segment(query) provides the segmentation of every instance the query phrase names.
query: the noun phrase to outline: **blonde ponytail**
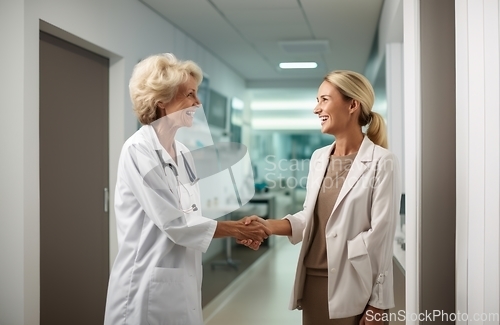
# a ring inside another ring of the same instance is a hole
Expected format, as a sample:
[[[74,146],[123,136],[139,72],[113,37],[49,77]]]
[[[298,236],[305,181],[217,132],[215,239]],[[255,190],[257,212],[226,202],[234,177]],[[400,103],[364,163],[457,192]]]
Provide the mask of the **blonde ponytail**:
[[[370,112],[371,120],[366,133],[369,139],[376,144],[382,147],[387,149],[388,147],[387,132],[385,122],[381,115],[373,111]]]
[[[367,134],[368,138],[376,144],[387,149],[388,145],[387,134],[385,122],[382,116],[372,110],[375,98],[375,94],[372,86],[366,77],[356,72],[345,70],[338,70],[330,72],[323,80],[330,82],[332,85],[336,86],[340,93],[347,99],[354,99],[360,101],[361,109],[358,122],[361,127],[368,125]]]

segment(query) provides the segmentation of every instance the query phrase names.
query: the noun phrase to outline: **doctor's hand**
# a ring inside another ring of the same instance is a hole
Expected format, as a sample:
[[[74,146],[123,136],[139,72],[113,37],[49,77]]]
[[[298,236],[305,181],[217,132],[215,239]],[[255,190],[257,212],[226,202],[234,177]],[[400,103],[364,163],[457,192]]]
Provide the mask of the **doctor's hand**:
[[[269,229],[271,229],[270,224],[267,220],[261,218],[255,215],[251,215],[253,216],[248,216],[240,220],[240,221],[244,222],[245,225],[249,225],[253,223],[260,223],[264,225]],[[262,242],[263,241],[255,241],[251,239],[244,239],[242,240],[237,240],[237,243],[240,244],[244,245],[254,250],[258,250]]]
[[[271,230],[265,225],[259,222],[245,223],[244,219],[237,221],[218,221],[216,229],[214,234],[214,238],[233,237],[239,241],[244,240],[250,240],[253,242],[261,242],[265,239],[271,234]]]
[[[269,235],[271,235],[271,231],[268,225],[264,223],[257,222],[253,222],[246,220],[248,218],[244,218],[236,222],[242,227],[238,227],[240,234],[239,236],[235,236],[238,242],[243,240],[247,240],[253,243],[258,243],[258,246],[256,248],[250,247],[253,249],[258,249],[258,247],[263,240],[268,238]]]

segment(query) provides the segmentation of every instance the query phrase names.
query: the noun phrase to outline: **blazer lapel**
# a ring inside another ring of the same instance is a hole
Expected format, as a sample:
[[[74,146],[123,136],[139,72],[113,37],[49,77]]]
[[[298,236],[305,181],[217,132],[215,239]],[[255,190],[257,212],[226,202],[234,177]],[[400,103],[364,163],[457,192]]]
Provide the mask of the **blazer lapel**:
[[[365,136],[360,148],[344,182],[340,192],[333,209],[332,214],[336,209],[340,203],[355,185],[359,179],[364,173],[368,167],[369,163],[372,161],[374,146],[373,142]]]
[[[304,235],[303,242],[308,243],[313,227],[313,215],[318,196],[329,161],[329,159],[334,143],[326,150],[314,161],[312,166],[314,174],[312,178],[307,182],[311,181],[312,183],[308,191],[308,197],[306,203],[306,207],[310,213],[308,221],[304,230]]]
[[[319,157],[314,161],[311,167],[315,170],[313,170],[314,173],[312,179],[308,180],[312,182],[308,190],[308,194],[309,202],[305,202],[313,211],[317,200],[318,193],[321,187],[322,182],[329,162],[329,157],[334,144],[334,142],[327,150],[323,151]]]

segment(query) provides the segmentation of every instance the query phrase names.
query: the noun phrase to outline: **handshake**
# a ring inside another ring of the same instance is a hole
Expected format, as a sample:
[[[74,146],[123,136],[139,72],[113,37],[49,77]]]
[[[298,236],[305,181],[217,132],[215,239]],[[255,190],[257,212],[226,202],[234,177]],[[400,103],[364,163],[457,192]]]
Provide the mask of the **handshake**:
[[[244,245],[256,251],[260,246],[264,239],[266,239],[271,235],[292,236],[292,228],[289,220],[285,218],[280,220],[272,219],[264,220],[256,215],[252,215],[243,218],[237,221],[219,221],[214,238],[227,237],[235,237],[238,243]]]
[[[243,218],[236,222],[239,224],[237,228],[239,232],[235,237],[238,244],[244,245],[254,250],[258,250],[263,240],[268,238],[269,236],[273,234],[271,223],[267,220],[263,219],[256,215],[252,215]]]

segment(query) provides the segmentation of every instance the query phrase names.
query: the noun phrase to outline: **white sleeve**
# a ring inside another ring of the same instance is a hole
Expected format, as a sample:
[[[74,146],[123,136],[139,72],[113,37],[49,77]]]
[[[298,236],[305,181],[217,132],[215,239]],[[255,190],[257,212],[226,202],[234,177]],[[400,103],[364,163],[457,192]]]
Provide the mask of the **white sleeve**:
[[[122,180],[126,183],[144,211],[157,227],[163,231],[173,242],[179,245],[199,250],[205,253],[213,237],[216,226],[216,221],[200,216],[196,216],[198,222],[187,222],[184,212],[178,208],[178,200],[177,195],[171,190],[171,186],[177,186],[175,181],[169,187],[168,178],[158,158],[147,148],[138,144],[134,144],[124,149],[128,151],[122,154]]]
[[[371,296],[369,301],[369,305],[382,309],[388,309],[394,307],[393,280],[392,260],[393,252],[393,244],[395,232],[396,222],[399,215],[399,211],[401,192],[399,178],[399,168],[397,159],[395,155],[391,154],[380,159],[377,164],[377,172],[375,182],[373,185],[371,215],[371,228],[362,234],[370,258],[374,281]]]

